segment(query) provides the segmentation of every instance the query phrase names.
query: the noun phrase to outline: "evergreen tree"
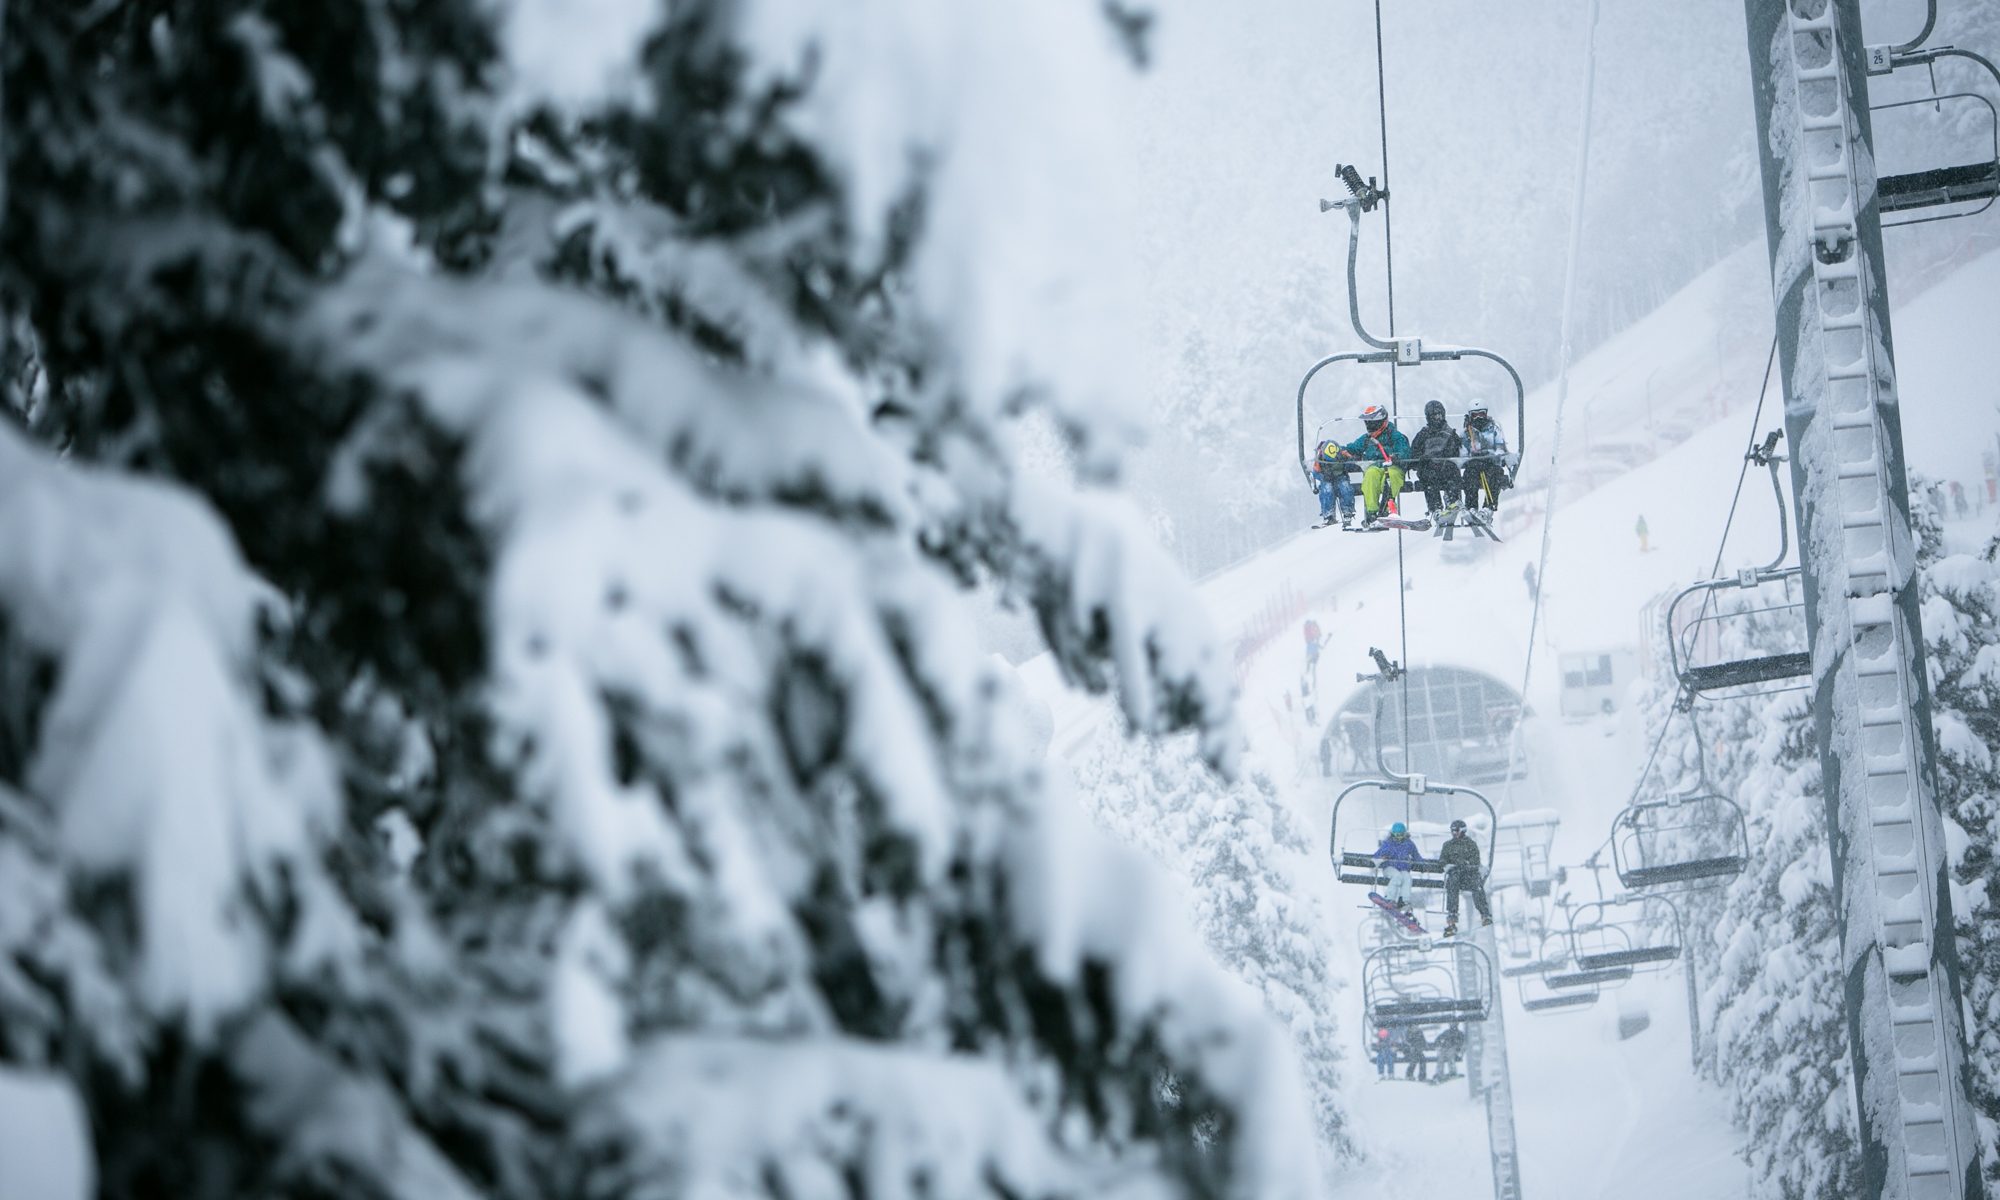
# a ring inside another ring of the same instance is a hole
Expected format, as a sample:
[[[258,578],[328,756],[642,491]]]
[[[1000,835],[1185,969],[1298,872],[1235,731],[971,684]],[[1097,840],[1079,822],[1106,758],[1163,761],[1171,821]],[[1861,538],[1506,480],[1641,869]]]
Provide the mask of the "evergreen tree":
[[[1731,1091],[1735,1119],[1743,1131],[1756,1195],[1791,1199],[1848,1194],[1860,1177],[1832,878],[1809,693],[1795,691],[1772,697],[1698,705],[1695,721],[1673,717],[1642,795],[1690,790],[1704,780],[1741,803],[1747,815],[1750,868],[1723,887],[1697,890],[1686,899],[1702,983],[1703,1069]],[[1995,828],[2000,664],[1992,543],[1982,556],[1946,554],[1941,523],[1924,480],[1913,476],[1911,503],[1940,762],[1939,789],[1956,883],[1953,896],[1968,1005],[1974,1096],[1986,1150],[1994,1145],[2000,1065],[1990,1028],[1997,1009],[1995,945],[1983,928]],[[1769,615],[1725,622],[1718,654],[1744,656],[1796,648],[1799,632]],[[1675,680],[1664,670],[1649,709],[1651,721],[1667,720]]]
[[[1078,770],[1077,785],[1088,797],[1100,823],[1165,864],[1189,892],[1197,924],[1218,960],[1261,992],[1266,1005],[1290,1031],[1314,1103],[1323,1167],[1330,1169],[1353,1154],[1340,1094],[1342,1055],[1336,1006],[1343,1000],[1344,982],[1333,972],[1332,924],[1306,880],[1316,865],[1310,841],[1265,774],[1254,773],[1230,784],[1201,764],[1184,738],[1160,743],[1109,741]]]
[[[1944,543],[1942,519],[1927,488],[1912,486],[1918,531],[1925,634],[1939,757],[1938,790],[1955,884],[1952,896],[1966,1005],[1972,1096],[1976,1107],[1983,1168],[1989,1182],[2000,1182],[2000,1034],[2000,938],[1992,931],[1997,848],[2000,844],[2000,568],[2000,537],[1990,536],[1978,554],[1949,554]]]
[[[1073,194],[1140,28],[1119,9],[1041,0],[1005,12],[826,11],[790,0],[595,5],[584,20],[554,0],[316,8],[163,0],[135,5],[6,5],[0,306],[9,332],[0,452],[0,1063],[66,1074],[90,1113],[100,1194],[393,1196],[1291,1194],[1311,1185],[1297,1164],[1310,1135],[1283,1045],[1224,974],[1179,946],[1158,883],[1080,825],[1042,785],[1039,743],[969,634],[977,584],[1025,603],[1068,678],[1116,696],[1138,731],[1195,730],[1210,760],[1229,758],[1229,682],[1191,597],[1108,488],[1139,410],[1095,340],[1099,296],[1064,275],[1069,250],[1101,233]],[[1022,470],[1024,420],[1058,431],[1079,477],[1058,488]]]

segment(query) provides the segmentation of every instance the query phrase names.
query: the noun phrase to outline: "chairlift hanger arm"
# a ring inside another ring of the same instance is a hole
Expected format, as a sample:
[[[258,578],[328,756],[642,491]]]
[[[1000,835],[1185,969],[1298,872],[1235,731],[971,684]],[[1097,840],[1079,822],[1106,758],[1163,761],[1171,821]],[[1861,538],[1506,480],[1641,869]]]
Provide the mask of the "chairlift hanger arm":
[[[1395,342],[1379,339],[1367,332],[1360,318],[1358,300],[1357,268],[1360,215],[1363,211],[1372,211],[1378,201],[1386,202],[1387,192],[1375,189],[1372,178],[1366,185],[1358,185],[1358,175],[1351,166],[1344,165],[1338,168],[1343,181],[1353,194],[1348,199],[1336,201],[1320,200],[1320,211],[1325,212],[1335,208],[1344,209],[1350,221],[1347,267],[1347,287],[1351,324],[1357,336],[1367,345],[1394,353],[1397,347]]]

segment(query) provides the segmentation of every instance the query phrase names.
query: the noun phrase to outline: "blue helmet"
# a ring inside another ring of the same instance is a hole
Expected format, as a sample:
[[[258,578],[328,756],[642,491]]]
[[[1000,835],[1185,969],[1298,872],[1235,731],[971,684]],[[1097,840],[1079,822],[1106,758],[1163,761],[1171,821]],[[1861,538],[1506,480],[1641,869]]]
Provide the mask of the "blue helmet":
[[[1402,836],[1406,834],[1407,830],[1404,822],[1394,822],[1389,831],[1391,836]]]

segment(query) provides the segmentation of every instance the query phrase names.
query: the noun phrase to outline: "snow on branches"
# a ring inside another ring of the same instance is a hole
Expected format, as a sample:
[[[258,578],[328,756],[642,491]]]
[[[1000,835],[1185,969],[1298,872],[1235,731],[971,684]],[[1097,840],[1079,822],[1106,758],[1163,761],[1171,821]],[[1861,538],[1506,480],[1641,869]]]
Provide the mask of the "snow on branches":
[[[882,0],[837,16],[784,0],[595,5],[599,18],[447,0],[329,26],[315,10],[173,3],[151,12],[7,8],[9,238],[0,254],[0,305],[35,369],[9,361],[7,406],[62,462],[1,431],[0,1007],[5,1062],[76,1072],[106,1194],[610,1195],[674,1178],[727,1195],[859,1185],[865,1194],[1307,1195],[1315,1185],[1289,1044],[1193,939],[1153,869],[1092,831],[1042,779],[1046,741],[976,642],[973,613],[994,590],[1030,607],[1067,675],[1116,696],[1137,731],[1192,730],[1211,761],[1228,761],[1233,697],[1199,605],[1113,489],[1138,406],[1117,365],[1115,228],[1079,198],[1107,133],[1090,98],[1129,85],[1103,12],[1053,0],[997,15]],[[1076,477],[1050,482],[1028,469],[1020,424],[1033,417],[1059,432]],[[23,104],[38,85],[90,102]]]

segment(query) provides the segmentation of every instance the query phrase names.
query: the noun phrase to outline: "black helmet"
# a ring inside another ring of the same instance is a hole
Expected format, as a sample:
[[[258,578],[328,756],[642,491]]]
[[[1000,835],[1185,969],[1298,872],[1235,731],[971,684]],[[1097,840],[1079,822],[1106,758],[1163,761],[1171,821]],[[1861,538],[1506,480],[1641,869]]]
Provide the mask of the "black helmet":
[[[1468,827],[1464,820],[1453,820],[1450,825],[1450,831],[1455,835],[1464,833]]]
[[[1445,407],[1440,401],[1434,400],[1427,403],[1424,410],[1425,418],[1428,423],[1437,424],[1442,423],[1445,419],[1446,412]]]

